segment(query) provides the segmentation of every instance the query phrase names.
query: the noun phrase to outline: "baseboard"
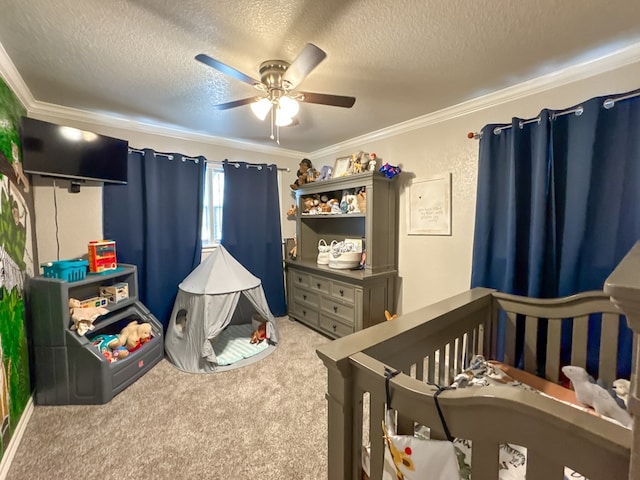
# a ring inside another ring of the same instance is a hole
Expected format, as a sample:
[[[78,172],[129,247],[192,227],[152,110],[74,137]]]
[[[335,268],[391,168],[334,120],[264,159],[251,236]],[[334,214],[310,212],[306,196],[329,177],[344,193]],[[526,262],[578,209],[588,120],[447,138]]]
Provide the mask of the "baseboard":
[[[31,396],[28,401],[17,426],[9,442],[9,444],[0,462],[0,480],[5,480],[6,478],[14,456],[17,450],[27,425],[33,412],[34,405],[33,402],[33,397]]]

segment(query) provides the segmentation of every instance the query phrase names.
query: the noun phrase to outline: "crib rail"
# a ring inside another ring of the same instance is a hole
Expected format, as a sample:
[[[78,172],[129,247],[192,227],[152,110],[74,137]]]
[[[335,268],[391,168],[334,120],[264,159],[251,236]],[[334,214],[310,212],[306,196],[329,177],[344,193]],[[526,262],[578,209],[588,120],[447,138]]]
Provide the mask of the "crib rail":
[[[506,442],[527,447],[527,480],[562,480],[565,465],[577,471],[591,480],[623,479],[627,477],[631,434],[629,430],[549,398],[524,390],[496,387],[486,387],[445,391],[438,398],[451,435],[471,440],[473,444],[472,477],[479,479],[498,479],[498,445]],[[354,386],[357,391],[368,391],[371,399],[370,413],[371,449],[370,480],[379,480],[382,476],[384,443],[380,431],[385,405],[384,371],[386,365],[363,353],[356,353],[351,358]],[[432,437],[443,438],[444,434],[433,398],[436,388],[406,375],[398,375],[390,381],[391,407],[400,412],[411,412],[409,421],[430,426]]]
[[[362,352],[396,369],[410,372],[412,365],[419,365],[429,354],[465,335],[469,330],[477,332],[471,336],[479,343],[486,341],[479,326],[491,321],[492,290],[478,287],[391,321],[376,325],[321,346],[316,352],[327,368],[328,382],[327,398],[328,404],[328,477],[332,480],[349,480],[359,478],[362,447],[362,391],[353,382],[354,370],[349,356]],[[380,404],[371,403],[371,410],[381,409]],[[437,370],[432,362],[434,374]],[[475,350],[471,344],[469,351]]]
[[[502,345],[498,345],[498,335],[492,335],[493,342],[487,354],[488,357],[501,360],[510,365],[517,366],[520,360],[515,356],[517,329],[521,328],[524,354],[524,370],[557,383],[560,378],[560,369],[562,364],[569,364],[583,367],[593,376],[609,387],[616,378],[618,369],[617,360],[619,328],[626,328],[624,318],[606,294],[601,291],[590,291],[563,298],[553,299],[538,299],[493,292],[494,304],[492,329],[497,328],[498,322],[503,321],[505,325],[505,332]],[[599,360],[596,366],[587,365],[587,347],[590,328],[600,332],[594,336],[598,341]],[[565,353],[567,360],[561,363],[561,358],[563,346],[562,335],[563,330],[570,332],[570,341],[564,342],[564,347],[571,350]],[[546,347],[543,352],[538,346],[543,337]],[[504,358],[498,353],[504,352]]]
[[[589,372],[611,380],[615,378],[615,362],[606,358],[616,359],[619,313],[602,292],[588,292],[563,299],[539,300],[499,293],[478,287],[433,305],[334,341],[318,349],[318,354],[328,368],[329,456],[329,479],[359,479],[363,438],[370,436],[372,480],[382,469],[382,438],[379,434],[385,407],[383,366],[404,372],[395,383],[407,388],[395,388],[392,405],[398,412],[398,433],[411,434],[416,421],[432,427],[434,438],[443,438],[438,419],[433,416],[433,388],[423,382],[447,385],[467,366],[470,359],[478,353],[494,359],[496,352],[504,351],[504,363],[517,364],[514,347],[518,329],[523,329],[525,369],[537,374],[538,329],[546,328],[547,349],[542,356],[545,360],[542,372],[549,380],[559,381],[562,322],[571,322],[573,352],[571,359],[578,365],[586,366],[586,345],[591,313],[601,315],[601,351],[609,353],[600,356],[599,372]],[[528,479],[561,477],[564,464],[584,474],[590,473],[590,480],[626,477],[630,440],[628,430],[614,425],[596,428],[591,432],[584,426],[601,425],[603,421],[571,407],[531,393],[504,392],[494,404],[495,393],[483,390],[482,394],[447,392],[449,416],[456,419],[456,436],[474,440],[473,478],[497,478],[499,444],[508,441],[530,448]],[[572,440],[588,450],[558,456],[550,450],[565,451],[563,443]],[[611,452],[585,459],[583,453],[605,444],[613,444]],[[497,329],[500,321],[505,322],[505,335],[498,341]],[[540,398],[527,399],[529,406],[518,405],[524,393]],[[509,418],[519,418],[512,430],[507,424]],[[614,476],[611,469],[613,464],[625,475]],[[368,432],[363,432],[363,420],[369,417]],[[365,391],[369,396],[369,405],[362,405]],[[556,449],[550,448],[549,441],[558,443]],[[581,424],[579,428],[574,421],[577,414]],[[559,424],[549,427],[557,419]],[[479,428],[485,421],[487,428]]]

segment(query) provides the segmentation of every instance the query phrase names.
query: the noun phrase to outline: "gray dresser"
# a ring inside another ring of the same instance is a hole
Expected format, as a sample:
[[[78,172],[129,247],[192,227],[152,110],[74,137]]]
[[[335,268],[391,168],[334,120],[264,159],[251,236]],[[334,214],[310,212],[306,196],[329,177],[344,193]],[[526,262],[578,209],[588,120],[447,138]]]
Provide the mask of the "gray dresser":
[[[297,256],[295,260],[286,259],[287,293],[289,316],[333,338],[340,337],[385,320],[384,311],[394,312],[397,280],[397,195],[395,180],[389,180],[377,171],[358,174],[325,181],[306,184],[296,191],[298,213],[296,218]],[[362,239],[366,255],[365,268],[360,270],[336,269],[317,264],[318,242],[323,238],[329,245],[333,240],[340,241],[346,238]],[[309,198],[340,198],[344,191],[357,192],[363,188],[366,192],[366,207],[364,212],[339,214],[304,214],[304,202]]]

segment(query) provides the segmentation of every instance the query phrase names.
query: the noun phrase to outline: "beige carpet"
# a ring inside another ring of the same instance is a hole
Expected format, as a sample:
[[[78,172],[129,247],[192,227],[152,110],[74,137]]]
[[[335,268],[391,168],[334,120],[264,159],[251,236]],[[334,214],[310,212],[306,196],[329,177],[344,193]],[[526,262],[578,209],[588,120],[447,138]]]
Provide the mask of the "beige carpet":
[[[259,362],[239,369],[214,374],[191,374],[180,372],[165,359],[107,404],[96,406],[36,406],[8,473],[8,480],[61,479],[92,479],[113,480],[136,479],[279,479],[314,480],[327,478],[326,442],[326,369],[315,353],[316,347],[331,340],[285,317],[277,319],[281,341],[275,352]]]

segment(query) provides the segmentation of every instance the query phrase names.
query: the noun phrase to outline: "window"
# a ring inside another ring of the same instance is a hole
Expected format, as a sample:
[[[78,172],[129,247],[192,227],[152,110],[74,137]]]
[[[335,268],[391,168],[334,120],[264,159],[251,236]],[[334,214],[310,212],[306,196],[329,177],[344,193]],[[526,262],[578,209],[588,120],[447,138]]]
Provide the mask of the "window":
[[[202,248],[217,246],[221,240],[222,215],[224,182],[224,174],[222,165],[206,163],[203,209],[202,234]]]

